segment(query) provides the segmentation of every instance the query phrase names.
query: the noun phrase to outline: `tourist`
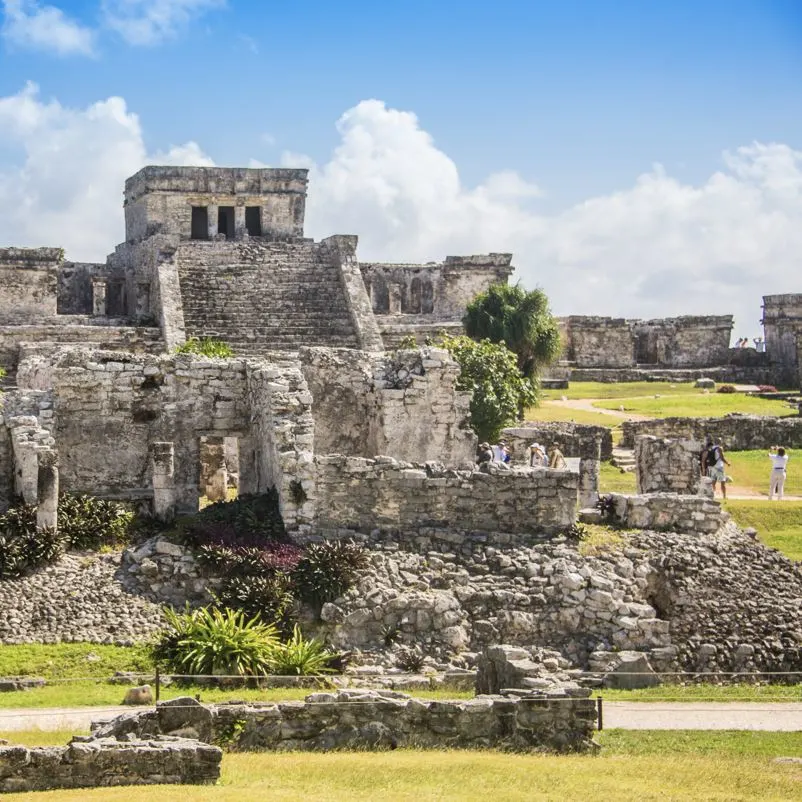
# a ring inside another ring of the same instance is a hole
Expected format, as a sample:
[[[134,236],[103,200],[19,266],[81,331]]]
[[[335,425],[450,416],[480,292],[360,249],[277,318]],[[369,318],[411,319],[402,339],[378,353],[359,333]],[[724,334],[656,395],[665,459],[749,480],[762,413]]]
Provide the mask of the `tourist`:
[[[722,497],[726,500],[726,483],[728,480],[724,470],[725,466],[731,465],[726,459],[723,449],[720,443],[715,442],[709,437],[702,455],[702,469],[712,481],[713,494],[715,495],[716,483],[720,483]]]
[[[544,447],[537,442],[533,442],[529,447],[530,453],[530,467],[548,467],[548,458]]]
[[[734,346],[734,348],[738,349],[741,348],[742,344],[742,340],[740,337],[736,342]]]
[[[742,339],[740,347],[743,348],[747,348],[748,346],[748,338],[744,337]]]
[[[493,450],[487,442],[483,442],[479,444],[476,462],[480,465],[492,462],[494,457]]]
[[[754,338],[755,348],[758,353],[764,353],[766,349],[765,342],[762,337]]]
[[[500,439],[497,444],[493,448],[493,461],[494,461],[500,464],[504,464],[509,463],[511,458],[507,446],[505,439]]]
[[[548,453],[548,467],[557,470],[564,470],[567,468],[567,464],[563,454],[559,448],[558,443],[552,443]]]
[[[789,457],[784,448],[776,446],[770,449],[769,457],[772,462],[772,468],[770,478],[770,485],[769,500],[772,500],[776,492],[778,500],[783,500],[784,485],[786,477],[786,468]]]

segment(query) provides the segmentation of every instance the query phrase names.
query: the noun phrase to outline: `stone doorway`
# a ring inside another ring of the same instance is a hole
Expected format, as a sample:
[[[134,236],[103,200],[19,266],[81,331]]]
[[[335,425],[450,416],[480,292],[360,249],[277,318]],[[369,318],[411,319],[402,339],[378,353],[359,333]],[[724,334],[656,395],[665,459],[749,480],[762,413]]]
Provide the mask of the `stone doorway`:
[[[199,443],[199,509],[219,501],[233,501],[239,496],[240,478],[239,437],[234,436],[222,437],[216,436],[202,436]]]

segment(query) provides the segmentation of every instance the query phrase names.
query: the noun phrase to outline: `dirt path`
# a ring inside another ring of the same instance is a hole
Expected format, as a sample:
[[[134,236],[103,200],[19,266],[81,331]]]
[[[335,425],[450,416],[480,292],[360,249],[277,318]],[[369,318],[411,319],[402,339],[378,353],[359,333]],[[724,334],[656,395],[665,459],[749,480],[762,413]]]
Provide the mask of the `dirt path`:
[[[542,406],[548,406],[560,408],[582,410],[611,416],[623,420],[648,420],[653,419],[653,416],[618,411],[592,406],[596,401],[606,401],[610,399],[568,399],[564,400],[554,399],[550,399],[542,402]]]
[[[642,729],[747,730],[782,731],[802,731],[802,703],[719,702],[603,702],[604,728]],[[123,713],[152,708],[117,707],[104,707],[25,709],[0,709],[0,733],[37,729],[45,731],[62,730],[88,730],[92,721],[112,718]]]

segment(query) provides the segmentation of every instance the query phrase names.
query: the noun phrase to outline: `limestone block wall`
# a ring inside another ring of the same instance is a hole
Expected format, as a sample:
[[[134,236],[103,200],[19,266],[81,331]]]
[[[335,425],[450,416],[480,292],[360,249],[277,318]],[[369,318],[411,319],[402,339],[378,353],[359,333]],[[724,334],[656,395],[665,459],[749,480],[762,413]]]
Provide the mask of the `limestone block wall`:
[[[92,280],[96,278],[105,278],[107,274],[106,264],[94,263],[64,262],[60,267],[58,274],[57,301],[57,312],[61,315],[88,315],[92,313],[93,305]]]
[[[802,363],[799,358],[798,339],[802,331],[802,294],[785,294],[763,296],[763,324],[768,356],[775,369],[778,384],[787,387],[799,387],[802,383]]]
[[[660,438],[646,435],[635,438],[636,481],[639,494],[658,493],[674,493],[684,495],[696,494],[700,487],[700,457],[704,443],[696,440]]]
[[[678,496],[672,493],[651,493],[642,495],[632,495],[611,494],[613,501],[613,519],[615,523],[628,528],[706,534],[715,534],[729,517],[722,510],[719,503],[709,498],[697,495],[684,495]]]
[[[609,460],[612,456],[612,434],[609,427],[558,421],[552,422],[527,422],[525,426],[511,427],[503,430],[503,435],[512,449],[514,460],[528,463],[528,447],[533,442],[539,442],[547,447],[553,443],[557,443],[565,456],[602,460]]]
[[[76,739],[66,746],[29,748],[22,746],[0,746],[0,792],[19,793],[57,789],[107,787],[127,785],[174,784],[210,784],[219,780],[222,749],[195,740],[157,737],[144,740],[119,741],[114,738]]]
[[[639,421],[625,421],[622,425],[622,447],[633,448],[637,438],[642,435],[666,438],[704,441],[708,435],[719,441],[726,450],[746,450],[767,449],[775,445],[782,445],[789,448],[802,448],[802,415],[780,418],[733,414],[724,417],[706,418],[669,418]]]
[[[192,233],[192,206],[206,207],[208,216],[207,238],[213,239],[218,233],[218,211],[220,207],[234,207],[236,237],[241,239],[245,230],[245,207],[259,207],[262,235],[272,238],[303,237],[307,177],[307,169],[175,167],[147,166],[127,180],[125,186],[126,239],[130,242],[140,241],[154,234],[173,234],[188,240]]]
[[[360,263],[360,269],[376,315],[400,316],[399,321],[409,316],[430,316],[436,319],[460,321],[467,305],[476,295],[496,283],[506,283],[514,269],[511,265],[512,254],[492,253],[472,256],[448,256],[443,263],[418,264]]]
[[[570,316],[565,321],[564,357],[579,367],[597,367],[618,368],[635,366],[634,341],[630,325],[627,320],[601,317],[579,316]]]
[[[14,496],[14,465],[12,443],[9,429],[0,415],[0,512],[5,511],[9,506]]]
[[[315,421],[315,453],[320,454],[342,453],[350,456],[371,457],[382,455],[415,462],[436,461],[453,467],[475,460],[476,438],[468,424],[469,396],[455,389],[459,369],[457,363],[443,349],[427,348],[393,353],[369,354],[357,351],[310,348],[301,349],[302,368],[312,396]]]
[[[63,251],[56,248],[2,248],[0,252],[0,285],[2,289],[0,296],[0,324],[13,324],[38,321],[54,316],[57,311],[57,296],[59,267],[63,259]]]
[[[414,530],[421,527],[446,527],[454,529],[521,534],[564,531],[575,521],[579,478],[571,472],[521,468],[510,470],[494,469],[490,472],[448,470],[432,465],[423,466],[382,457],[373,460],[339,455],[317,455],[315,459],[317,482],[317,531],[335,533],[345,529],[370,531],[377,528],[388,530]]]
[[[562,752],[583,751],[593,748],[591,739],[596,718],[595,701],[585,697],[588,692],[553,694],[527,698],[488,696],[462,701],[435,701],[411,698],[398,692],[386,691],[344,690],[337,693],[316,693],[299,702],[213,705],[202,705],[189,696],[159,705],[155,711],[146,711],[118,719],[96,730],[97,735],[116,735],[161,733],[180,726],[192,726],[205,741],[236,732],[233,748],[239,751],[329,751],[333,749],[383,750],[404,746],[430,748],[497,748],[530,751],[539,749]]]

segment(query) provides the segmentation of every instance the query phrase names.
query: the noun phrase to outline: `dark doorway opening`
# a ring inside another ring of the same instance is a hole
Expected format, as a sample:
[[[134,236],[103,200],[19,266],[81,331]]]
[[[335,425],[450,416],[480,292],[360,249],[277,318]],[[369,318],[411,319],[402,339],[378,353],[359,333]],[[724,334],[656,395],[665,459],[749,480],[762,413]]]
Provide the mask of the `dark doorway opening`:
[[[432,314],[434,311],[434,291],[432,282],[429,280],[423,280],[421,287],[421,307],[420,311],[424,314]]]
[[[191,211],[191,238],[197,240],[204,240],[208,239],[208,211],[207,207],[193,207]]]
[[[245,219],[246,229],[249,235],[253,237],[257,237],[262,235],[261,216],[261,207],[256,206],[254,207],[246,207],[245,212]]]
[[[199,507],[203,509],[207,504],[223,501],[233,501],[238,497],[240,469],[239,464],[239,441],[236,436],[220,437],[203,435],[200,439],[199,448],[200,466],[199,489]]]
[[[657,340],[653,333],[641,333],[636,336],[635,345],[635,360],[637,364],[658,364],[657,344]]]
[[[218,234],[224,234],[227,239],[234,239],[235,223],[235,216],[234,207],[226,206],[220,206],[218,209]]]
[[[386,282],[382,275],[376,275],[373,280],[372,284],[373,298],[373,312],[381,314],[385,314],[389,312],[390,307],[389,290]]]

